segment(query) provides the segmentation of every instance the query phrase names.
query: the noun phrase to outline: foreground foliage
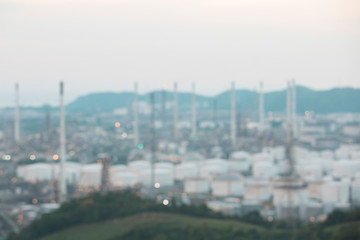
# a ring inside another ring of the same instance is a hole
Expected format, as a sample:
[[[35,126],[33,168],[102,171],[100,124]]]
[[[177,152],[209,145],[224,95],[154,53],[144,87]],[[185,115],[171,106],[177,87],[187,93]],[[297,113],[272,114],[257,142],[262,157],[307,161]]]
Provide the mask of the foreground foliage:
[[[308,239],[313,240],[330,239],[360,239],[359,223],[360,219],[360,211],[358,210],[347,213],[343,212],[333,212],[325,223],[306,226],[298,230],[279,228],[282,224],[278,222],[269,223],[260,217],[259,213],[252,213],[240,218],[227,217],[209,210],[205,205],[199,206],[164,206],[151,200],[141,198],[129,191],[118,193],[109,193],[105,195],[92,194],[84,198],[73,200],[62,205],[60,209],[44,215],[25,228],[18,234],[9,235],[9,240],[29,240],[42,238],[47,240],[72,239],[76,235],[77,239],[138,240],[146,239],[153,240],[165,240],[170,239],[181,240],[202,239],[215,240],[232,239],[239,240],[243,239],[270,240],[292,239],[297,240]]]

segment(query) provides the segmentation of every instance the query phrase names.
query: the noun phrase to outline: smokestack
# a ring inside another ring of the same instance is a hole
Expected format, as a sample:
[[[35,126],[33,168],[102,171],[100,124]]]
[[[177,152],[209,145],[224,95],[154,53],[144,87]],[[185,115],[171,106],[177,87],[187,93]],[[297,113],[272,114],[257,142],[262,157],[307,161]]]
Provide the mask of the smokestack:
[[[162,91],[162,107],[161,105],[162,109],[162,127],[165,132],[166,122],[166,93],[165,86]]]
[[[135,93],[134,98],[134,144],[137,149],[139,142],[139,132],[138,115],[138,83],[136,82],[135,81],[134,88]]]
[[[236,125],[236,103],[235,86],[235,82],[232,82],[231,87],[232,91],[231,89],[231,141],[234,148],[236,145],[236,130],[237,132]]]
[[[296,111],[296,83],[294,78],[292,81],[292,120],[293,132],[293,136],[296,137],[297,133],[297,128]]]
[[[260,130],[263,130],[264,128],[264,102],[263,87],[263,83],[261,80],[260,84],[259,97],[259,116]]]
[[[213,102],[213,120],[217,129],[218,126],[218,102],[217,97],[214,97]]]
[[[292,103],[291,105],[292,99],[292,95],[291,84],[289,80],[287,83],[287,116],[286,120],[287,138],[288,143],[291,139],[291,121]]]
[[[155,162],[156,145],[155,124],[155,107],[154,92],[152,92],[150,96],[151,104],[151,181],[150,185],[152,189],[153,188],[155,187],[155,168],[154,170]]]
[[[65,171],[66,154],[66,150],[65,121],[64,98],[64,83],[60,81],[60,160],[61,158],[60,167],[60,201],[63,202],[66,200],[67,188],[66,190]]]
[[[193,82],[192,87],[192,131],[191,136],[192,138],[196,138],[197,136],[196,115],[196,87],[195,82]]]
[[[178,86],[176,81],[174,84],[174,139],[177,140],[178,136],[178,92],[177,88]]]
[[[19,105],[19,85],[17,82],[15,85],[15,106],[14,123],[14,139],[16,143],[19,143],[20,141],[20,122]]]

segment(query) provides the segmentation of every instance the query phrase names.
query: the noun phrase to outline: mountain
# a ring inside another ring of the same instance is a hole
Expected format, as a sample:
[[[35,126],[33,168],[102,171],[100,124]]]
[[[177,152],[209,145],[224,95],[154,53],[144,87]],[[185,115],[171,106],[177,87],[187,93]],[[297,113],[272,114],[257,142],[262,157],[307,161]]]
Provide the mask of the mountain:
[[[359,112],[360,112],[360,89],[346,88],[338,88],[327,90],[316,91],[302,86],[297,86],[296,90],[297,98],[297,113],[303,113],[308,110],[320,113]],[[73,102],[67,105],[67,110],[71,112],[99,113],[100,112],[111,112],[117,108],[129,108],[134,100],[134,93],[130,92],[113,93],[109,92],[105,93],[95,93],[80,97]],[[196,95],[197,106],[199,110],[210,110],[214,108],[215,100],[219,110],[229,110],[231,106],[230,100],[231,96],[231,91],[226,91],[213,97]],[[286,90],[269,92],[264,94],[265,112],[283,112],[286,110]],[[258,106],[258,93],[253,91],[245,90],[237,90],[236,95],[237,109],[241,111],[246,111],[257,110]],[[192,97],[191,93],[178,92],[179,107],[179,111],[190,111],[191,107]],[[139,95],[139,101],[150,103],[150,93]],[[162,91],[154,91],[155,103],[160,104],[162,97]],[[173,92],[165,91],[166,102],[173,102]]]

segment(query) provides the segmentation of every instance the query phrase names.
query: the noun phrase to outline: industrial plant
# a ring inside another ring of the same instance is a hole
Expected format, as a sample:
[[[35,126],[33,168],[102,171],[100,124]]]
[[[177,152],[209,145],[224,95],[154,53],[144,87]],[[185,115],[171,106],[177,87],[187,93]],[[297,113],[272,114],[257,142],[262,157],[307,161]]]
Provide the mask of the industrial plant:
[[[175,82],[172,91],[162,90],[140,95],[138,89],[142,87],[135,81],[134,90],[119,106],[111,110],[77,108],[70,104],[65,106],[66,92],[66,82],[59,82],[59,105],[36,109],[22,107],[20,86],[16,83],[14,92],[15,100],[13,107],[1,109],[0,147],[1,215],[15,233],[43,214],[59,208],[60,204],[95,192],[106,193],[112,191],[130,190],[145,198],[153,199],[166,206],[173,204],[198,205],[205,204],[210,210],[231,216],[241,216],[256,211],[269,222],[280,219],[295,225],[297,221],[308,222],[322,222],[335,210],[350,210],[360,206],[360,113],[319,113],[311,109],[304,110],[304,87],[300,86],[292,79],[287,82],[286,90],[277,95],[264,91],[267,85],[260,81],[258,90],[250,93],[253,98],[244,103],[240,81],[229,83],[229,91],[214,97],[206,97],[196,94],[196,87],[202,87],[192,82],[192,93],[180,92],[182,85]],[[280,110],[272,110],[275,97]],[[0,226],[3,235],[8,231],[5,226]]]

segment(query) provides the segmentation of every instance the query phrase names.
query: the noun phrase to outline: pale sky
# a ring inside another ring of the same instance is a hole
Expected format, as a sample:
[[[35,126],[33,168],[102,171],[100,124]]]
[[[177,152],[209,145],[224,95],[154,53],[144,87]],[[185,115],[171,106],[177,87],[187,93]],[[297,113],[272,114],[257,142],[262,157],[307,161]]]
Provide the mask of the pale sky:
[[[66,98],[68,102],[74,100],[77,96],[93,92],[112,91],[132,91],[134,81],[138,81],[140,93],[165,87],[171,89],[174,81],[179,81],[179,91],[190,91],[192,81],[197,82],[197,92],[206,95],[214,95],[229,88],[231,81],[236,81],[237,88],[256,89],[259,81],[263,80],[266,91],[284,88],[288,78],[295,78],[299,84],[318,89],[349,86],[360,87],[360,0],[116,0],[0,0],[0,106],[13,105],[14,82],[20,82],[21,102],[24,105],[58,104],[58,82],[64,79],[66,86]]]

